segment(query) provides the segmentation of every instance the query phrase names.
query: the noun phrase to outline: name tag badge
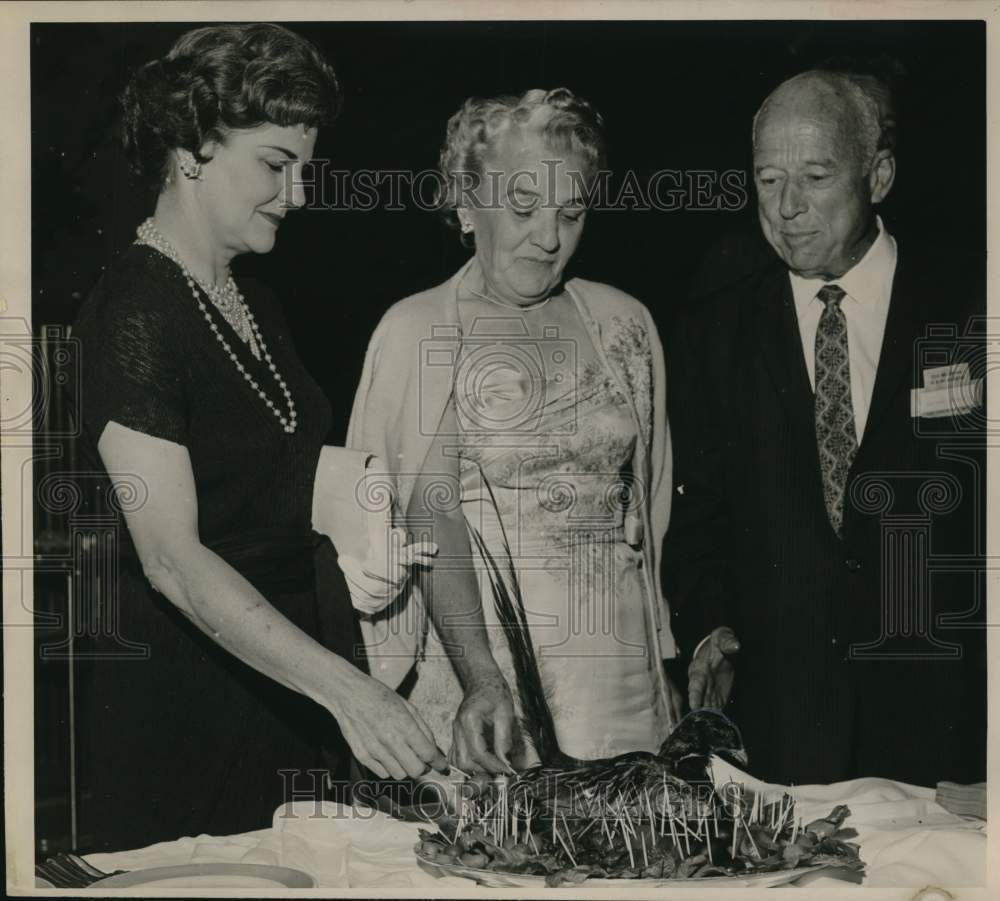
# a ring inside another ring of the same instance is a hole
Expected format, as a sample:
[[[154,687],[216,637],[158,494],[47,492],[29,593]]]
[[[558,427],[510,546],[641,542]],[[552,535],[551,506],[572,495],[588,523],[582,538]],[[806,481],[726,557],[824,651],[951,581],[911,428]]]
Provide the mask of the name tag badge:
[[[982,378],[970,379],[969,363],[961,363],[952,365],[925,369],[923,373],[924,388],[911,390],[911,417],[935,418],[965,414],[982,405]]]

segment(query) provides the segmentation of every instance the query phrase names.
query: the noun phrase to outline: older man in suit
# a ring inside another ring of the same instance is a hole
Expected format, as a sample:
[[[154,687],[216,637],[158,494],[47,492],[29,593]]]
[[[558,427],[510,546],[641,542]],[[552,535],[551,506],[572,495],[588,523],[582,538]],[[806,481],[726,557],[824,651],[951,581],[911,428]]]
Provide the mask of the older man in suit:
[[[830,782],[869,774],[918,783],[983,778],[985,766],[985,678],[982,623],[984,467],[981,381],[983,362],[974,313],[985,306],[981,259],[948,259],[897,243],[875,211],[895,179],[894,131],[884,90],[875,81],[842,72],[808,71],[784,83],[767,98],[753,121],[754,170],[760,226],[777,259],[738,284],[701,299],[678,318],[670,358],[669,402],[675,455],[675,503],[663,571],[682,648],[688,651],[690,706],[726,706],[743,731],[753,774],[777,782]]]

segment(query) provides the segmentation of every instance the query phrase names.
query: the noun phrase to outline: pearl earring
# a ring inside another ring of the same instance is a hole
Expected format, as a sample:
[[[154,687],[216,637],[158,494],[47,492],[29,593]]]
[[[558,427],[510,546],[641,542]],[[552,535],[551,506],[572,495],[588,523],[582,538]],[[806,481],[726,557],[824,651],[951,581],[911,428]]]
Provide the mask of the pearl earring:
[[[473,227],[471,223],[467,221],[461,222],[461,230],[464,235],[473,231]]]

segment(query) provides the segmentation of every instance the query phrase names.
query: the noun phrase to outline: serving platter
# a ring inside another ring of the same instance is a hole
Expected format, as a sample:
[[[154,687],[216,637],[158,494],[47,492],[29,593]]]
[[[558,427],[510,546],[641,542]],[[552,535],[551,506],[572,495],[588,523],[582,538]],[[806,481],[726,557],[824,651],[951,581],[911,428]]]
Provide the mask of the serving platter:
[[[738,886],[771,887],[787,884],[807,874],[812,874],[832,868],[825,864],[817,864],[811,866],[738,876],[707,876],[702,878],[672,879],[645,878],[637,879],[607,878],[590,878],[579,884],[589,888],[601,887],[639,889],[665,887],[731,887]],[[472,880],[483,886],[496,887],[545,888],[547,877],[540,875],[518,874],[470,867],[455,863],[444,863],[416,851],[416,858],[422,869],[437,877],[456,876]]]
[[[110,876],[94,882],[90,888],[125,888],[141,886],[152,887],[228,888],[272,889],[277,887],[288,888],[316,888],[316,881],[307,873],[287,867],[253,864],[231,863],[210,863],[170,866],[136,870]]]

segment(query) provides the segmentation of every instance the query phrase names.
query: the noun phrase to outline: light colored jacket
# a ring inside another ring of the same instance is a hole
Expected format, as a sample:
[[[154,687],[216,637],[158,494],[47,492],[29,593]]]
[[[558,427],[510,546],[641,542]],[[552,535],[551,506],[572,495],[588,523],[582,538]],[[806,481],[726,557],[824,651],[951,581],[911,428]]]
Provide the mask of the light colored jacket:
[[[461,337],[457,297],[458,285],[474,261],[474,257],[448,281],[396,303],[385,314],[370,340],[353,408],[346,445],[376,454],[388,470],[383,476],[395,493],[401,510],[406,510],[417,478],[453,390],[454,369]],[[661,658],[672,658],[677,654],[669,625],[669,611],[660,586],[659,571],[662,543],[669,520],[672,484],[670,436],[666,417],[664,356],[657,330],[646,307],[629,295],[608,285],[574,278],[565,285],[603,362],[630,401],[637,436],[632,471],[643,489],[635,493],[640,502],[626,510],[625,539],[644,552],[644,569]],[[391,687],[397,687],[422,653],[426,635],[427,617],[416,586],[412,586],[376,615],[363,615],[361,624],[372,675]],[[602,323],[632,318],[644,333],[645,355],[625,353],[602,340]],[[667,690],[661,667],[657,667],[665,697]],[[448,346],[455,348],[449,364]]]

